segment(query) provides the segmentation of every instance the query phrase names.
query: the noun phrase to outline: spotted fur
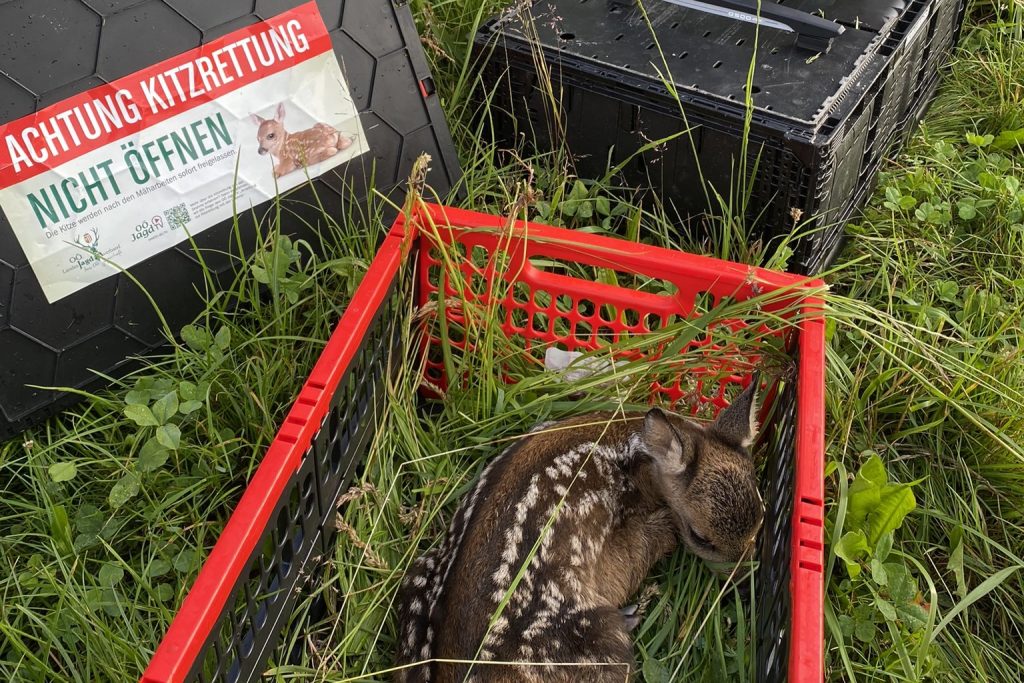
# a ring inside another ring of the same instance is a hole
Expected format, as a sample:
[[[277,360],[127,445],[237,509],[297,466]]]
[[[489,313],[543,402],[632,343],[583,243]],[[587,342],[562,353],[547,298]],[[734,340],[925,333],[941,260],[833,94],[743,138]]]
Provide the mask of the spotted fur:
[[[752,392],[746,392],[708,428],[655,409],[645,415],[590,414],[559,423],[556,428],[531,432],[492,461],[458,507],[444,540],[413,563],[398,594],[397,683],[628,681],[633,675],[632,645],[626,620],[620,610],[639,587],[654,563],[682,541],[695,553],[710,560],[736,560],[751,547],[763,514],[751,459],[745,445],[751,440],[749,414],[739,419],[735,413],[755,410]]]

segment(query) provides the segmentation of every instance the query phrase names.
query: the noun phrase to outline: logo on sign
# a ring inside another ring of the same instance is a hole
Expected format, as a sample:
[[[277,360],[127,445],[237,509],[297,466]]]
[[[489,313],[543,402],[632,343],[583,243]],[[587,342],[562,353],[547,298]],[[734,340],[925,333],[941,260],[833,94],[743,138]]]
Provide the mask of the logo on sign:
[[[78,234],[75,238],[75,243],[84,248],[94,253],[98,250],[98,230],[95,228],[89,228]]]

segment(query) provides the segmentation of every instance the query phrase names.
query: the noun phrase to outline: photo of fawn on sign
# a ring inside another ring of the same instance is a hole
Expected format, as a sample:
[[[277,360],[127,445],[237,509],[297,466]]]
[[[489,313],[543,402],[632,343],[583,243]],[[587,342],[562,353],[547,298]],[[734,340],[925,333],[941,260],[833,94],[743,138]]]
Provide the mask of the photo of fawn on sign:
[[[265,119],[254,113],[251,118],[258,127],[257,136],[259,144],[258,152],[261,156],[270,154],[274,161],[274,176],[278,178],[306,167],[329,159],[352,145],[353,138],[344,135],[333,127],[320,121],[310,128],[290,134],[284,126],[285,106],[283,102],[277,106],[274,118]]]

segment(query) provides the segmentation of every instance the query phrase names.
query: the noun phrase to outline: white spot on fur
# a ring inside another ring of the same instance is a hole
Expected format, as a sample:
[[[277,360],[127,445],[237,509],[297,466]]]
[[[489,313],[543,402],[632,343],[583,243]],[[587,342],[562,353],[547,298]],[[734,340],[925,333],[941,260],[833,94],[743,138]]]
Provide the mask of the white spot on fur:
[[[544,430],[558,423],[555,421],[543,421],[538,423],[531,428],[528,433],[533,433]]]
[[[752,445],[756,438],[759,428],[757,417],[759,411],[758,404],[758,397],[755,389],[755,394],[751,397],[750,408],[748,415],[748,423],[749,427],[748,436],[741,442],[742,448],[748,448]]]
[[[505,532],[505,545],[501,554],[502,562],[492,576],[496,589],[492,595],[495,602],[499,602],[504,596],[511,581],[513,564],[518,560],[518,551],[523,539],[525,524],[531,510],[536,504],[540,496],[539,475],[535,473],[531,478],[529,486],[526,493],[516,506],[514,518],[516,522]]]
[[[405,648],[406,652],[411,653],[415,652],[416,648],[416,629],[411,623],[408,629],[405,642]]]

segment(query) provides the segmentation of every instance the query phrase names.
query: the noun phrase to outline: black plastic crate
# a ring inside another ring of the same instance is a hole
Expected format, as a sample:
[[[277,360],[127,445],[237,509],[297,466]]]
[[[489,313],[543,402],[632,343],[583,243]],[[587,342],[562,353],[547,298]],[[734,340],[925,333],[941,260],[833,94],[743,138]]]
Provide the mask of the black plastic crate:
[[[873,187],[880,163],[923,113],[958,34],[965,6],[962,0],[896,0],[866,1],[790,0],[784,6],[805,11],[819,10],[843,28],[824,53],[805,49],[786,31],[747,23],[658,0],[644,0],[644,13],[635,7],[634,0],[535,0],[527,13],[510,12],[487,23],[475,37],[475,53],[485,64],[483,93],[493,97],[492,119],[498,145],[512,147],[525,140],[529,148],[543,152],[564,141],[581,177],[601,177],[609,166],[623,165],[620,181],[670,205],[684,220],[719,210],[712,197],[737,195],[737,185],[752,188],[745,215],[763,238],[788,233],[798,223],[804,236],[794,245],[793,272],[817,273],[833,261],[841,246],[844,225],[863,204]],[[741,161],[747,75],[756,39],[757,52],[751,90],[753,103],[744,180],[737,179]],[[542,53],[559,105],[555,112],[537,71],[536,55]],[[660,75],[668,73],[678,95],[677,103]],[[675,135],[668,143],[639,152],[651,142]]]
[[[460,176],[456,155],[408,7],[388,0],[318,0],[318,5],[358,110],[370,151],[285,196],[281,231],[319,247],[323,216],[316,207],[319,201],[336,220],[356,220],[381,233],[395,216],[384,202],[370,202],[370,185],[400,205],[405,179],[421,151],[434,157],[428,183],[444,195]],[[305,3],[301,0],[0,0],[0,123],[13,121],[57,102],[132,73]],[[161,322],[142,289],[124,274],[115,275],[49,305],[5,215],[0,215],[0,441],[77,401],[76,394],[32,388],[36,386],[92,390],[103,383],[96,373],[117,377],[133,368],[133,358],[166,344]],[[239,240],[230,220],[195,235],[200,254],[186,241],[128,269],[129,274],[143,284],[175,333],[201,310],[204,283],[201,259],[221,283],[229,282],[240,257],[251,252],[269,222],[265,217],[273,208],[269,202],[239,216]]]

